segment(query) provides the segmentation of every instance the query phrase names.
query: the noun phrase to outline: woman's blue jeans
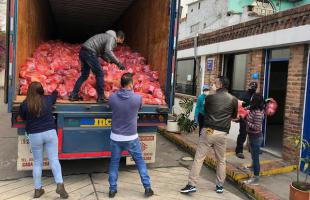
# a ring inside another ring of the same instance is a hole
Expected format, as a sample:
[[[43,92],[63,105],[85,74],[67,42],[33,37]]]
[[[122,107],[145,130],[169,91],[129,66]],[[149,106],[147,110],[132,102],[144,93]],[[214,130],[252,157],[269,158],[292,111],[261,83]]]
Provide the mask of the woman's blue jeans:
[[[41,180],[43,164],[43,157],[44,147],[47,152],[48,159],[50,164],[55,181],[57,184],[62,183],[63,183],[62,173],[61,168],[58,157],[58,139],[56,130],[48,130],[50,131],[40,132],[42,133],[29,134],[29,139],[32,152],[34,160],[33,172],[33,176],[35,189],[40,189],[42,186]]]

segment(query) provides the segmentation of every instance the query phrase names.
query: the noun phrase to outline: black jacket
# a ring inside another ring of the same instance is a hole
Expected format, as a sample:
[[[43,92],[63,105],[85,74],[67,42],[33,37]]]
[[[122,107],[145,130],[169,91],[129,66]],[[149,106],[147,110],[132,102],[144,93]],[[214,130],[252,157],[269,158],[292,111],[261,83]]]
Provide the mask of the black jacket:
[[[49,130],[56,129],[56,125],[55,120],[52,113],[53,109],[53,106],[56,102],[57,97],[59,92],[55,91],[51,94],[53,95],[45,96],[43,97],[44,107],[40,116],[38,117],[35,116],[28,111],[27,102],[25,101],[21,104],[19,112],[19,114],[26,122],[26,130],[28,134],[32,134],[44,132]]]
[[[238,108],[238,101],[235,97],[228,93],[229,92],[225,89],[219,89],[215,94],[209,95],[205,98],[205,114],[206,112],[205,118],[206,126],[215,130],[222,131],[228,133],[230,129],[231,124],[231,120],[237,118]]]

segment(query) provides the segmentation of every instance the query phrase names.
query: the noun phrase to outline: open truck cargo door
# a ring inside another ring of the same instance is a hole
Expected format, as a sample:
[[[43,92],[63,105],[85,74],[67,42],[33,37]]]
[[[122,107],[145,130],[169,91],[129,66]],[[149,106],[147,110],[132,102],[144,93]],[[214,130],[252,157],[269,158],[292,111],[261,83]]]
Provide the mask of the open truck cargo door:
[[[12,111],[12,121],[13,127],[18,128],[18,134],[23,136],[25,123],[17,118],[19,105],[25,97],[20,95],[19,88],[19,74],[21,67],[41,43],[52,40],[61,40],[66,43],[83,43],[90,37],[98,33],[104,32],[108,29],[123,30],[126,35],[126,42],[135,52],[139,52],[155,70],[159,72],[159,83],[165,93],[167,106],[151,105],[144,105],[139,113],[138,128],[138,134],[156,134],[157,126],[165,126],[173,100],[173,78],[176,48],[177,6],[178,0],[94,0],[90,1],[80,0],[10,0],[9,5],[10,14],[9,33],[9,42],[10,48],[7,85],[9,111]],[[104,157],[110,157],[109,149],[111,112],[104,104],[76,103],[57,101],[54,110],[59,141],[59,159],[74,159]],[[146,140],[152,138],[156,141],[155,138],[145,136]]]

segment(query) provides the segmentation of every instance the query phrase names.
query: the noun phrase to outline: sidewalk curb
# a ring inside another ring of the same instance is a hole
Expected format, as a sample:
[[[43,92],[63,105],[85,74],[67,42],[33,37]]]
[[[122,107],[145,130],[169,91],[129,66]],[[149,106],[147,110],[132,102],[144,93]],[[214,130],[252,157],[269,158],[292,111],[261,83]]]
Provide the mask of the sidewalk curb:
[[[243,190],[251,196],[258,200],[281,200],[281,198],[264,187],[259,185],[246,185],[241,181],[248,178],[252,175],[243,171],[230,163],[226,163],[226,173],[228,177],[232,180]],[[196,144],[190,141],[186,141],[186,139],[182,138],[181,134],[167,132],[163,127],[159,127],[158,132],[172,142],[176,144],[183,149],[192,155],[195,155],[196,150],[197,146]],[[262,176],[266,176],[279,174],[286,173],[290,172],[296,169],[298,167],[295,165],[288,165],[282,161],[274,161],[276,162],[266,164],[263,168],[264,168],[261,173]],[[204,162],[204,164],[212,168],[212,169],[216,169],[216,161],[214,156],[207,156]],[[270,168],[271,164],[276,166],[276,168]]]

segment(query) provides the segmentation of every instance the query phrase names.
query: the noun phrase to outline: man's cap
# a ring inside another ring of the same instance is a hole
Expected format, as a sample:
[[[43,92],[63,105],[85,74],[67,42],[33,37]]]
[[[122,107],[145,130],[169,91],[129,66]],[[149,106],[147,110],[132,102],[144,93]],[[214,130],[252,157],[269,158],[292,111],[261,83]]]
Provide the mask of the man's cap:
[[[202,89],[203,91],[208,90],[210,89],[208,84],[207,84],[205,85],[204,85]]]
[[[250,82],[249,87],[251,89],[256,90],[258,86],[257,82]]]

